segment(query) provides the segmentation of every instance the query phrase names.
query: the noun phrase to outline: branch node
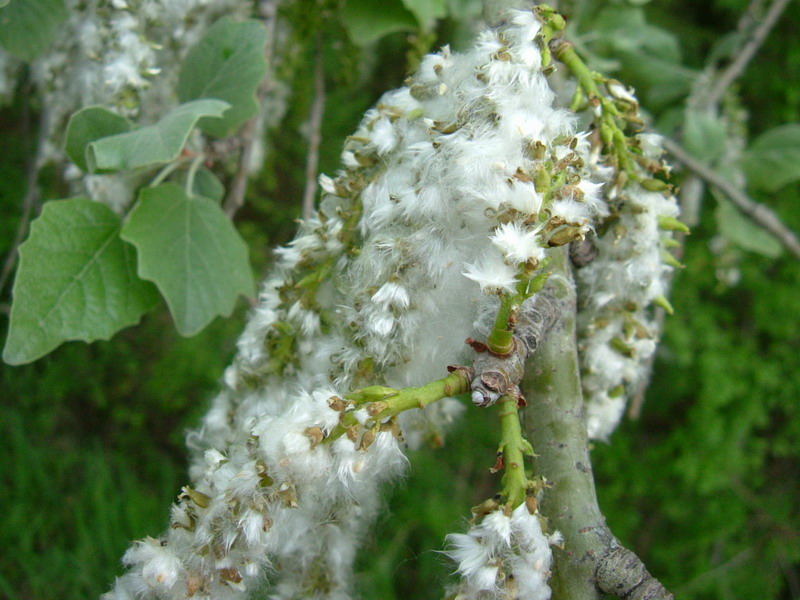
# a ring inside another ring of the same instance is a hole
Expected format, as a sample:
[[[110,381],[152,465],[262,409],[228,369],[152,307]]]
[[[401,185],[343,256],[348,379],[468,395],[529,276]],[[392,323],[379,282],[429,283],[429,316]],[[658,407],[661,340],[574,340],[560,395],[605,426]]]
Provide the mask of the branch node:
[[[633,552],[621,546],[615,546],[599,560],[595,572],[595,578],[598,588],[605,593],[612,594],[626,600],[673,600],[673,595],[667,591],[659,581],[652,577],[638,556]]]

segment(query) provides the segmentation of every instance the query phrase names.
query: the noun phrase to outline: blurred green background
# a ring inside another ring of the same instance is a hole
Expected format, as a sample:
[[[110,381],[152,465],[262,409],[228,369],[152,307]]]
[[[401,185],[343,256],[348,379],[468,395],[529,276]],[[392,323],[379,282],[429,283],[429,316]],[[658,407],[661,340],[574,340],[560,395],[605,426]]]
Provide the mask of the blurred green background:
[[[597,443],[593,457],[601,504],[611,528],[680,599],[799,599],[800,588],[800,263],[785,254],[775,260],[728,244],[720,249],[713,196],[706,194],[700,223],[686,242],[684,263],[672,290],[676,315],[669,319],[641,419],[624,423],[608,444]],[[248,308],[242,304],[236,314],[188,340],[177,336],[164,306],[107,343],[68,343],[47,357],[24,367],[0,366],[0,439],[5,450],[0,469],[0,599],[61,600],[98,597],[122,571],[119,560],[130,540],[159,533],[167,524],[167,507],[185,481],[184,431],[198,423],[232,354]],[[259,274],[269,268],[271,246],[289,241],[300,209],[306,148],[303,132],[313,94],[312,41],[321,27],[325,33],[328,100],[323,128],[322,172],[334,173],[342,141],[381,92],[400,84],[418,52],[452,39],[466,39],[464,20],[476,3],[452,1],[449,16],[429,35],[389,34],[368,50],[351,45],[337,20],[324,18],[334,4],[300,0],[287,4],[283,17],[293,24],[301,52],[283,65],[281,76],[292,83],[291,108],[271,141],[265,170],[253,183],[236,224],[250,243],[252,264]],[[498,438],[496,425],[484,412],[470,411],[442,448],[413,453],[410,477],[397,485],[362,557],[359,587],[363,598],[438,598],[453,568],[440,551],[445,533],[463,529],[471,507],[494,493],[497,481],[489,472]],[[641,3],[587,1],[562,3],[594,59],[618,68],[616,77],[636,86],[656,121],[669,131],[680,124],[690,79],[735,25],[748,3],[742,0],[655,0],[643,6],[648,22],[679,55],[660,69],[635,46],[608,42],[634,36],[629,29],[608,33],[609,11]],[[794,3],[737,85],[751,138],[781,123],[800,121],[800,12]],[[23,82],[13,102],[0,110],[0,256],[6,256],[18,227],[37,105]],[[800,184],[791,184],[776,193],[756,195],[795,230],[800,230]],[[55,172],[43,174],[45,198],[59,198],[64,189]],[[1,298],[0,335],[5,338],[10,291],[6,287]]]

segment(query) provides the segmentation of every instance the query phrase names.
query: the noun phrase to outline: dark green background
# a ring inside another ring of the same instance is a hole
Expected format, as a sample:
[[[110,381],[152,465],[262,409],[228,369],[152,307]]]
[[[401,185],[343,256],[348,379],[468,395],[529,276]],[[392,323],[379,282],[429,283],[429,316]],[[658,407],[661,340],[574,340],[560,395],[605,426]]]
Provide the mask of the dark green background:
[[[734,249],[721,258],[709,250],[716,232],[713,197],[706,197],[701,222],[686,242],[683,271],[675,279],[672,302],[677,314],[669,319],[641,420],[625,423],[608,444],[596,444],[594,458],[601,504],[612,530],[643,557],[652,572],[682,599],[800,599],[800,373],[800,263],[786,254],[776,260]],[[119,559],[130,540],[161,531],[167,524],[167,507],[185,481],[184,431],[199,421],[231,356],[247,310],[243,304],[233,319],[217,322],[192,340],[176,335],[164,306],[109,342],[67,344],[35,364],[13,368],[0,365],[0,441],[0,598],[38,600],[92,598],[107,590],[121,569]],[[313,86],[311,65],[314,32],[324,26],[328,91],[322,171],[334,172],[342,140],[381,91],[400,84],[416,50],[464,35],[461,24],[452,18],[440,24],[438,41],[396,33],[383,38],[374,50],[361,51],[348,43],[340,25],[309,0],[290,3],[284,13],[305,51],[281,66],[280,76],[292,82],[291,108],[272,140],[265,171],[253,184],[236,224],[248,240],[257,274],[269,268],[269,246],[290,240],[301,197],[306,147],[300,128],[307,118]],[[489,473],[498,437],[492,413],[470,410],[467,419],[449,436],[446,448],[413,453],[411,475],[393,490],[388,511],[380,518],[361,561],[360,589],[364,598],[438,598],[453,568],[440,552],[445,533],[463,529],[471,506],[492,495],[498,482]],[[800,122],[800,10],[791,6],[737,87],[752,137],[783,122]],[[6,256],[16,231],[39,108],[24,82],[12,103],[0,109],[0,256]],[[683,67],[699,70],[721,36],[734,29],[746,2],[735,0],[700,2],[656,0],[646,6],[649,21],[677,39]],[[650,98],[653,116],[667,128],[679,124],[687,89],[658,87],[665,79],[634,55],[621,57],[623,68],[616,76],[637,86],[642,98]],[[792,228],[800,231],[800,185],[792,184],[772,195],[760,197]],[[611,2],[583,2],[584,11],[573,19],[583,33],[590,30]],[[714,274],[724,261],[738,266],[742,276],[737,286],[724,286]],[[60,197],[64,188],[53,168],[41,176],[46,198]],[[600,57],[614,51],[601,41],[591,46]],[[6,337],[7,313],[0,317],[0,336]],[[6,288],[0,301],[7,308],[11,294]]]

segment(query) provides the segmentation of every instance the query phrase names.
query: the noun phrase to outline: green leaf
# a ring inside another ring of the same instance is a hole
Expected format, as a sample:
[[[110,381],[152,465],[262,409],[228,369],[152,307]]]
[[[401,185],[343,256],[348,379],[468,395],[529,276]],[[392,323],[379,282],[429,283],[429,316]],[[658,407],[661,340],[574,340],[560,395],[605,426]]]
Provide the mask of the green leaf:
[[[610,6],[601,11],[597,18],[594,29],[601,38],[618,52],[635,52],[644,53],[672,63],[680,63],[680,48],[677,37],[668,31],[659,27],[648,24],[643,9],[638,7],[624,6]]]
[[[259,106],[257,96],[257,91],[266,73],[267,67],[265,52],[267,33],[263,25],[256,21],[236,22],[229,18],[222,18],[209,29],[201,40],[190,49],[181,67],[177,91],[181,102],[202,98],[217,98],[230,103],[231,107],[222,119],[203,119],[199,124],[200,129],[206,133],[218,137],[225,137],[235,132],[243,123],[257,114]]]
[[[683,139],[686,149],[700,161],[712,163],[721,158],[725,152],[727,139],[727,129],[725,124],[719,117],[700,111],[688,110],[686,116]]]
[[[181,335],[190,336],[200,331],[217,315],[228,316],[232,311],[239,293],[251,297],[254,293],[254,283],[247,256],[247,246],[217,203],[207,198],[189,198],[179,185],[167,183],[156,187],[143,189],[122,231],[122,238],[136,246],[138,254],[138,272],[141,277],[154,282],[166,300]]]
[[[756,139],[745,152],[743,158],[743,167],[747,176],[748,185],[756,189],[774,192],[786,185],[800,179],[800,124],[793,123],[780,126],[767,131]]]
[[[5,7],[10,1],[11,0],[0,0],[0,8]]]
[[[363,46],[371,43],[388,34],[400,31],[415,31],[418,27],[417,21],[414,16],[403,4],[400,0],[346,0],[341,13],[342,20],[353,43],[359,46]]]
[[[773,259],[780,256],[783,248],[781,242],[760,226],[744,215],[728,201],[718,198],[718,203],[715,215],[720,233],[726,238],[743,249],[763,255]]]
[[[600,47],[605,47],[605,54],[620,58],[627,76],[636,79],[639,83],[640,98],[652,109],[656,107],[665,108],[673,104],[675,100],[689,92],[690,86],[697,73],[681,64],[681,55],[679,42],[677,36],[665,29],[647,23],[644,10],[638,7],[628,6],[609,6],[600,12],[594,27]]]
[[[82,109],[72,115],[67,126],[65,148],[66,154],[83,171],[89,170],[86,160],[87,148],[90,143],[102,138],[131,131],[131,123],[126,118],[115,113],[106,108],[99,106],[93,106]]]
[[[640,98],[653,110],[657,109],[662,110],[674,105],[680,99],[689,93],[692,84],[697,76],[697,72],[679,64],[664,60],[660,57],[636,52],[622,52],[624,66],[630,71],[632,77],[640,81],[643,88]]]
[[[220,117],[230,105],[226,102],[214,99],[202,99],[182,104],[169,112],[156,124],[131,131],[103,138],[88,144],[87,162],[90,172],[120,170],[154,166],[170,162],[178,157],[186,142],[191,131],[201,117],[207,116]]]
[[[10,3],[0,4],[0,44],[10,53],[23,61],[30,62],[41,56],[55,38],[57,31],[68,15],[65,5],[63,0],[16,0]]]
[[[447,12],[447,0],[402,0],[404,6],[416,16],[417,20],[422,27],[426,29],[431,29],[436,20],[445,16]]]
[[[2,357],[8,364],[23,364],[44,356],[67,340],[90,341],[109,338],[120,329],[137,323],[143,313],[155,304],[157,296],[153,287],[135,276],[135,250],[120,240],[121,219],[105,205],[83,198],[46,202],[41,216],[32,223],[30,237],[19,247],[20,259],[14,287],[9,333]]]

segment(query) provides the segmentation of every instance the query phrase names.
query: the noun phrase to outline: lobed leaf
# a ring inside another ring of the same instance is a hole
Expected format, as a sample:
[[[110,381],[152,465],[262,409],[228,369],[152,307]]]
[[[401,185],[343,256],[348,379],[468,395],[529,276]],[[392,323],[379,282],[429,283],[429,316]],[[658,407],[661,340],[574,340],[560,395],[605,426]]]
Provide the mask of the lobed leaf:
[[[179,185],[167,183],[156,187],[143,189],[139,196],[139,201],[129,215],[121,234],[122,238],[135,246],[138,253],[138,274],[144,279],[154,282],[166,300],[181,335],[190,336],[196,334],[218,315],[229,316],[239,295],[252,296],[254,292],[254,281],[249,265],[247,247],[217,202],[204,197],[189,197]]]
[[[41,216],[32,223],[30,236],[19,248],[20,260],[13,290],[13,299],[8,336],[2,358],[9,364],[23,364],[40,358],[68,340],[91,341],[108,338],[121,329],[138,322],[142,314],[156,303],[157,295],[151,285],[136,276],[134,250],[120,239],[121,219],[106,206],[84,197],[47,202],[44,206]]]
[[[220,117],[230,107],[229,103],[215,99],[202,99],[182,104],[170,111],[156,124],[131,131],[103,138],[88,144],[87,157],[87,164],[91,172],[104,171],[114,171],[154,166],[170,162],[179,156],[193,128],[202,117]]]
[[[201,40],[190,49],[180,69],[177,93],[182,102],[203,98],[215,98],[229,102],[230,108],[221,119],[202,119],[197,126],[207,134],[218,137],[225,137],[232,134],[245,122],[258,113],[257,91],[267,71],[265,52],[267,33],[263,25],[256,21],[236,22],[229,18],[222,18],[209,29]]]

